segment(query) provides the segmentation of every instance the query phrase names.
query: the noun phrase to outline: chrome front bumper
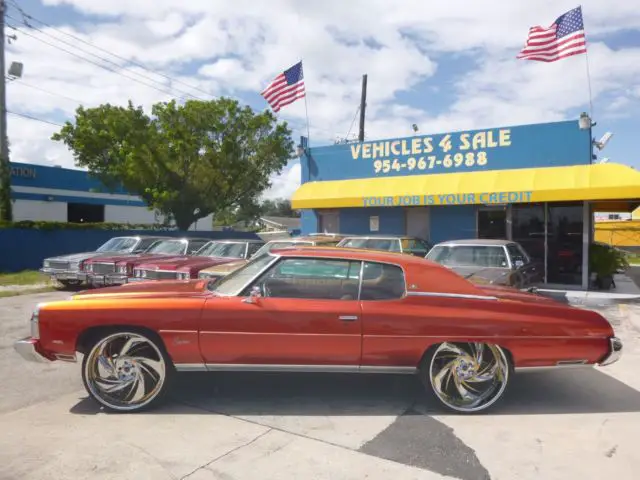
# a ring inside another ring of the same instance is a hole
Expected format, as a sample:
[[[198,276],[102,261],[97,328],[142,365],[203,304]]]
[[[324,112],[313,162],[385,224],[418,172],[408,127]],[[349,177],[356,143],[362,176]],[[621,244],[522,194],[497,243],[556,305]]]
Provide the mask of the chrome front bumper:
[[[90,274],[88,277],[88,283],[95,286],[101,286],[122,285],[128,283],[129,279],[126,274],[108,274],[104,275],[98,274]]]
[[[599,363],[600,366],[607,366],[612,364],[616,362],[621,358],[622,354],[623,346],[622,342],[619,338],[615,337],[609,337],[609,352]]]
[[[47,268],[41,268],[39,271],[44,274],[49,276],[53,279],[58,280],[77,280],[83,282],[87,280],[87,274],[76,270],[66,270]]]
[[[30,337],[24,339],[14,342],[14,348],[25,360],[33,362],[42,363],[46,363],[51,361],[39,353],[36,349],[36,342],[38,341]]]

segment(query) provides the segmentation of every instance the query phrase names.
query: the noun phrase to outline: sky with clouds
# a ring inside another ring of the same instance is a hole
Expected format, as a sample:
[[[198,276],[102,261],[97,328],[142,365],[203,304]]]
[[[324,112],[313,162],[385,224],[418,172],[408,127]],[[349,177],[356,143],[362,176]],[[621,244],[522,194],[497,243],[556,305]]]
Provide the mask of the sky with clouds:
[[[421,0],[325,0],[321,2],[308,0],[108,0],[8,0],[7,35],[15,36],[7,47],[7,65],[16,60],[25,64],[22,78],[8,83],[7,96],[12,161],[73,167],[73,159],[64,145],[49,140],[57,125],[71,118],[77,105],[124,104],[129,100],[145,106],[172,98],[212,98],[230,95],[260,111],[268,106],[258,93],[280,72],[303,59],[309,113],[311,146],[325,145],[358,132],[355,117],[359,102],[362,73],[368,74],[366,139],[411,135],[414,122],[424,134],[571,119],[590,109],[585,55],[546,64],[515,59],[531,25],[549,26],[559,15],[577,6],[574,0],[504,0],[428,2]],[[640,169],[640,155],[634,145],[640,121],[640,8],[629,0],[582,0],[588,44],[596,138],[609,130],[615,135],[601,155]],[[278,177],[274,177],[267,197],[289,197],[300,183],[300,164],[293,160]],[[306,132],[305,101],[299,101],[281,110],[278,117],[289,122],[297,139]]]

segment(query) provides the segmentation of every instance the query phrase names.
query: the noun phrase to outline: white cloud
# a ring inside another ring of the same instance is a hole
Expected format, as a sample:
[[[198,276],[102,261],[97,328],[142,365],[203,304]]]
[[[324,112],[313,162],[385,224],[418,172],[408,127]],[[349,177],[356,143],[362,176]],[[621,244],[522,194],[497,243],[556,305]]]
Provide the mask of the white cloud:
[[[45,5],[68,5],[82,13],[101,15],[101,20],[63,27],[69,33],[193,86],[196,90],[140,69],[120,71],[129,76],[146,75],[142,82],[154,85],[155,89],[83,61],[18,32],[18,41],[9,46],[8,61],[19,60],[25,64],[24,78],[8,86],[8,108],[60,123],[75,110],[75,102],[27,87],[25,83],[76,99],[90,106],[106,102],[125,103],[129,98],[146,107],[170,97],[164,90],[206,98],[222,94],[242,97],[245,92],[258,93],[276,74],[302,58],[304,63],[312,145],[326,144],[338,136],[344,137],[351,126],[359,102],[361,74],[368,73],[367,138],[408,135],[413,122],[425,133],[562,119],[575,109],[586,107],[588,95],[583,55],[551,64],[516,61],[515,55],[524,42],[529,25],[549,25],[560,14],[576,6],[574,0],[540,0],[536,2],[493,0],[478,2],[459,0],[428,4],[421,0],[408,0],[399,5],[388,0],[327,0],[323,2],[292,0],[213,2],[209,0],[113,0],[105,3],[92,0],[42,0]],[[640,29],[640,12],[633,3],[621,0],[583,0],[583,8],[589,41],[593,97],[610,97],[607,115],[629,114],[640,95],[636,79],[640,74],[640,48],[613,49],[606,44],[608,33],[625,29]],[[42,163],[50,159],[71,167],[71,155],[48,139],[54,127],[11,117],[10,130],[13,160]],[[441,80],[454,85],[457,96],[445,111],[433,112],[398,102],[398,94],[408,92],[420,85],[425,95],[438,95],[444,84],[422,84],[438,71],[438,62],[455,55],[474,59],[478,66],[464,74]],[[299,164],[295,164],[274,181],[268,196],[290,193],[299,179]],[[302,132],[306,129],[305,102],[297,102],[282,111],[281,116]],[[86,57],[80,49],[91,48],[54,31],[43,30],[76,46],[59,45]],[[27,30],[31,34],[51,42],[52,38]],[[357,119],[351,131],[357,133]],[[99,49],[90,51],[105,56]]]
[[[268,199],[290,198],[295,191],[300,186],[301,180],[301,164],[297,161],[289,166],[278,176],[273,179],[272,182],[271,188],[264,193],[263,198]]]

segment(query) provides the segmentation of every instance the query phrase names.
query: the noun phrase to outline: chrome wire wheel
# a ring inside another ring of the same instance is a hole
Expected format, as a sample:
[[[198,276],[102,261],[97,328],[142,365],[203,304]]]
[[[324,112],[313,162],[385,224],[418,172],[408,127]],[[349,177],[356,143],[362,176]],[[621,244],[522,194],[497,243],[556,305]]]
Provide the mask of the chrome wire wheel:
[[[442,404],[455,411],[466,413],[478,412],[487,409],[502,397],[509,381],[510,369],[509,361],[504,351],[497,345],[481,343],[452,343],[446,342],[439,345],[432,354],[428,370],[430,384],[434,394]]]
[[[83,377],[87,390],[99,402],[110,409],[117,411],[132,411],[141,409],[148,405],[162,393],[166,383],[167,367],[164,356],[155,342],[138,333],[122,332],[109,335],[99,340],[85,357],[83,364]]]

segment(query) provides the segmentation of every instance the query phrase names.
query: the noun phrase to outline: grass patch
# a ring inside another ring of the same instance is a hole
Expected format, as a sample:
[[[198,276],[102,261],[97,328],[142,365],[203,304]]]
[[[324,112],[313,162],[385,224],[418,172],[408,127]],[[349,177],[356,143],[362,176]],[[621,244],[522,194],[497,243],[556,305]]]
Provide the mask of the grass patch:
[[[25,270],[25,271],[14,273],[0,273],[0,286],[19,285],[34,285],[46,283],[50,283],[49,277],[40,273],[41,272],[30,270]]]
[[[23,289],[17,290],[12,290],[0,291],[0,298],[14,297],[17,296],[33,294],[50,292],[55,291],[59,291],[55,287],[51,286],[50,287],[30,288]]]

